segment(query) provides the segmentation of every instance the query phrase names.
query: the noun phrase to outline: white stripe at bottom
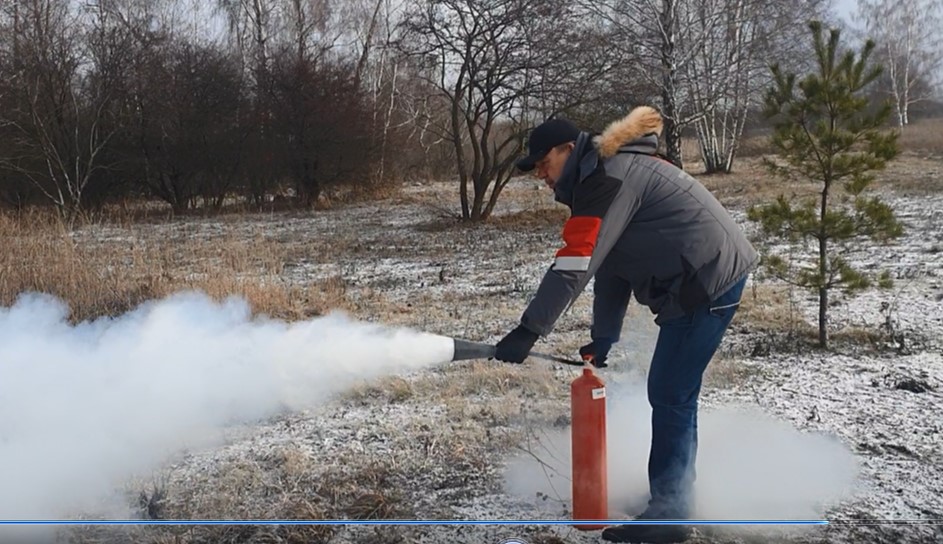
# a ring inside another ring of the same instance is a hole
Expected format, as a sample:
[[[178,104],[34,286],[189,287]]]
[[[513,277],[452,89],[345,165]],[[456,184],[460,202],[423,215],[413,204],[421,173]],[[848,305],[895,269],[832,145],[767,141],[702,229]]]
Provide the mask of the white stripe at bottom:
[[[567,271],[585,271],[588,269],[591,257],[569,256],[556,257],[554,267],[556,270]]]

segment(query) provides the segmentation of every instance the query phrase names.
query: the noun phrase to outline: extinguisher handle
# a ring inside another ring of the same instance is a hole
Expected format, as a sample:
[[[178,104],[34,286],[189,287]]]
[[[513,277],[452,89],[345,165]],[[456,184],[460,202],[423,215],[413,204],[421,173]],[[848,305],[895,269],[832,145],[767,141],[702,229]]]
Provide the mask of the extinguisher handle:
[[[585,354],[581,356],[584,362],[591,364],[597,368],[607,368],[609,364],[606,364],[604,360],[598,363],[596,359],[592,354]]]

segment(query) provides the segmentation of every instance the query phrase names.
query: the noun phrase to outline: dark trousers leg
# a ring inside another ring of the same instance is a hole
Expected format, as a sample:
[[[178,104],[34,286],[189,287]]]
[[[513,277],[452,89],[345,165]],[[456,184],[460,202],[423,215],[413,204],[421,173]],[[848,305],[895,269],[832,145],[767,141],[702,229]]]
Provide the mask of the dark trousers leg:
[[[648,379],[648,396],[652,409],[652,441],[648,467],[651,496],[648,514],[654,517],[684,519],[690,517],[697,450],[697,418],[698,400],[704,371],[716,351],[735,312],[745,283],[745,278],[716,300],[691,314],[662,323],[654,352]]]

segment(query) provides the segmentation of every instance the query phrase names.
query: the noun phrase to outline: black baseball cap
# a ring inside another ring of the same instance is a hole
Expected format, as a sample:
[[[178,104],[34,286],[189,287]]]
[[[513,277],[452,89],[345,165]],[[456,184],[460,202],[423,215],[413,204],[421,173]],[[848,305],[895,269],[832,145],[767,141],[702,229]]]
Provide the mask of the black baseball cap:
[[[580,133],[579,129],[568,120],[560,118],[555,118],[544,122],[533,129],[528,140],[528,155],[516,162],[516,166],[521,170],[526,172],[534,169],[536,163],[549,153],[551,149],[559,145],[576,140]]]

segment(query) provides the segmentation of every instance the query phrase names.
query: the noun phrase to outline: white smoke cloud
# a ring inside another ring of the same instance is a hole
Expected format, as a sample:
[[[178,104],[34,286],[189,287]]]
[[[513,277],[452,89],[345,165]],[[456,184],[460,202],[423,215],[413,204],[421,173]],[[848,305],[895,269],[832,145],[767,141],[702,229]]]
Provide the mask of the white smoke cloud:
[[[237,297],[218,303],[201,293],[190,292],[145,304],[125,315],[70,325],[67,306],[57,299],[42,294],[25,294],[11,307],[0,310],[0,519],[55,519],[85,508],[133,475],[153,468],[180,449],[211,444],[225,425],[268,417],[282,410],[311,407],[363,380],[420,368],[451,360],[453,347],[451,338],[357,322],[340,313],[293,324],[251,315],[249,304]]]
[[[837,440],[826,436],[801,433],[786,423],[756,412],[731,407],[699,412],[699,443],[696,494],[696,516],[703,519],[819,519],[823,514],[823,505],[832,504],[852,489],[857,473],[857,465],[853,454]],[[651,434],[650,419],[651,411],[641,387],[615,389],[607,386],[607,480],[610,511],[613,516],[635,515],[645,508],[648,498],[647,466]],[[544,431],[534,453],[540,462],[529,455],[516,458],[508,466],[505,476],[508,491],[523,497],[534,497],[538,492],[564,500],[570,500],[570,428]]]

